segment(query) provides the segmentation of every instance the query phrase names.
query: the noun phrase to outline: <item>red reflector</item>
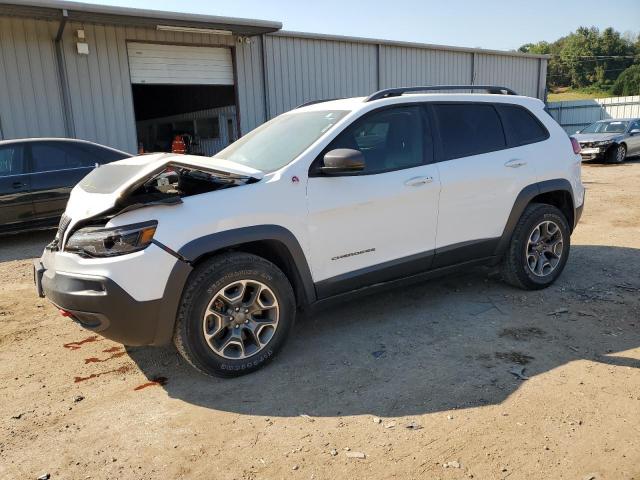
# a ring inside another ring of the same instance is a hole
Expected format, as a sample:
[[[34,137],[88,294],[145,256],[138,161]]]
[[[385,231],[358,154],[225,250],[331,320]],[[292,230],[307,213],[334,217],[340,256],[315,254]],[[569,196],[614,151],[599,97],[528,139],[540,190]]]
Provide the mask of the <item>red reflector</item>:
[[[65,310],[61,309],[59,309],[60,314],[64,317],[70,317],[72,316],[71,312],[69,312]]]
[[[581,147],[579,143],[574,137],[570,137],[571,142],[573,150],[575,154],[579,154],[581,151]]]

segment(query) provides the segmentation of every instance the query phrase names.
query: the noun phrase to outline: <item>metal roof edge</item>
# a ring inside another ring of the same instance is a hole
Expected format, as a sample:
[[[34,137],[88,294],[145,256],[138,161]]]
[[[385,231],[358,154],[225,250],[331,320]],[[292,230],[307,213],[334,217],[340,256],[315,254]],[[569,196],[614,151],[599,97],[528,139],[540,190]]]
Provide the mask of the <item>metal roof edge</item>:
[[[143,9],[124,7],[89,4],[79,2],[58,0],[0,0],[0,6],[6,6],[31,7],[41,9],[62,10],[103,15],[111,15],[125,17],[141,18],[165,21],[193,22],[199,24],[224,24],[251,27],[258,27],[270,31],[276,31],[282,29],[282,23],[276,21],[207,15],[190,13]]]
[[[311,33],[294,31],[281,30],[269,33],[268,35],[286,37],[294,37],[312,39],[374,44],[404,47],[420,48],[424,49],[454,51],[469,53],[481,53],[494,55],[511,56],[522,58],[528,58],[549,59],[552,55],[526,53],[515,51],[497,50],[478,48],[454,46],[413,42],[362,37],[357,37],[327,34]]]

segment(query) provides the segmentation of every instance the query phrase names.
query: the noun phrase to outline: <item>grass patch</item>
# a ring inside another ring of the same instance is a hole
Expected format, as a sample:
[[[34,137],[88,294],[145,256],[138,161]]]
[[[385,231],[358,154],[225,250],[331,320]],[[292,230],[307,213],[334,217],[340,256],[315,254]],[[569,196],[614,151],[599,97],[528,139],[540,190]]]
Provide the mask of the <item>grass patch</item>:
[[[576,89],[565,87],[560,87],[551,92],[549,92],[547,98],[548,102],[572,101],[577,100],[611,97],[613,96],[610,91],[591,87],[580,89]]]

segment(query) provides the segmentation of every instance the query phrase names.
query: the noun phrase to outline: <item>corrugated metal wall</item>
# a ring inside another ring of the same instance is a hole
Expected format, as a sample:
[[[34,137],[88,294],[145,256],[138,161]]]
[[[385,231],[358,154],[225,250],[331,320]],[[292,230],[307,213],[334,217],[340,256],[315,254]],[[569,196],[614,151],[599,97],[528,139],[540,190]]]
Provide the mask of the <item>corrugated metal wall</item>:
[[[43,38],[54,38],[57,26],[54,22],[30,19],[0,18],[0,138],[17,138],[35,136],[64,136],[64,121],[60,83],[57,73],[53,41],[44,43]]]
[[[68,79],[69,101],[69,135],[98,142],[132,152],[136,152],[136,135],[127,48],[127,41],[158,42],[181,45],[233,46],[241,133],[246,133],[270,118],[309,100],[367,95],[380,88],[443,83],[470,84],[493,83],[510,87],[523,94],[543,98],[546,60],[535,58],[385,42],[319,36],[283,32],[254,37],[239,43],[235,37],[161,31],[155,29],[69,22],[63,36],[64,69],[61,74]],[[27,19],[2,17],[0,24],[0,79],[6,87],[0,89],[0,134],[7,138],[30,136],[65,136],[65,122],[62,89],[55,57],[54,37],[59,23]],[[90,54],[77,54],[75,32],[84,28]]]
[[[377,89],[404,86],[451,84],[495,84],[509,87],[524,95],[543,98],[546,73],[546,61],[538,58],[414,46],[391,43],[378,43],[361,40],[315,37],[311,35],[280,32],[264,36],[267,86],[267,116],[270,118],[309,100],[368,95]]]
[[[267,85],[267,97],[268,117],[271,118],[310,100],[357,96],[364,95],[376,90],[377,84],[376,46],[359,43],[322,40],[271,35],[264,36]]]
[[[564,128],[567,133],[572,134],[590,124],[599,120],[610,119],[636,117],[640,117],[640,96],[626,96],[584,100],[559,102],[549,102],[547,108],[552,117]]]
[[[470,84],[473,74],[473,57],[472,53],[393,46],[381,45],[380,50],[380,88],[389,88],[401,86],[414,86],[448,84],[452,85],[459,84]]]
[[[249,132],[267,120],[263,73],[262,37],[251,37],[248,43],[244,42],[236,46],[236,59],[237,87],[239,103],[240,125],[242,134]]]
[[[63,36],[64,66],[68,81],[71,105],[70,119],[72,128],[70,136],[89,140],[132,152],[137,151],[134,112],[126,43],[132,41],[164,42],[177,44],[227,46],[235,48],[239,106],[242,132],[250,131],[265,120],[263,93],[260,37],[253,38],[250,43],[237,44],[234,37],[160,31],[149,28],[138,28],[110,25],[83,24],[69,22]],[[62,92],[55,59],[54,39],[58,26],[58,22],[6,17],[0,17],[0,133],[5,139],[34,136],[65,136]],[[75,32],[79,29],[84,29],[89,47],[89,55],[77,55]]]
[[[520,94],[535,97],[539,97],[539,75],[540,63],[539,59],[533,58],[520,58],[513,56],[504,56],[481,53],[477,53],[475,63],[475,84],[481,84],[502,85],[511,88]]]
[[[147,28],[137,28],[107,25],[76,24],[71,22],[67,27],[63,40],[66,70],[71,96],[73,123],[75,127],[75,136],[112,146],[116,146],[132,152],[136,152],[136,140],[135,123],[127,49],[127,41],[167,42],[176,44],[219,45],[236,46],[232,37],[193,34],[189,33],[159,31]],[[90,55],[77,55],[74,37],[76,30],[84,28],[90,51]]]

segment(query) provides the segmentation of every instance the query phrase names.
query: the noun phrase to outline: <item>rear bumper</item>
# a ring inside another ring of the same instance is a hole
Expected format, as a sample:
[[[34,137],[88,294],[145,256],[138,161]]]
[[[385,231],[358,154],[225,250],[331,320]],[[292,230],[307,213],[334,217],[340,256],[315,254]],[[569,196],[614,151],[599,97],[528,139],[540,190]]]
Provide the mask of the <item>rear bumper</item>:
[[[45,297],[83,327],[122,344],[133,346],[146,345],[163,345],[169,343],[172,337],[178,305],[186,279],[192,269],[187,263],[179,261],[173,268],[163,296],[157,300],[137,301],[114,281],[103,276],[73,274],[47,269],[37,260],[34,266],[34,278],[38,294]]]

